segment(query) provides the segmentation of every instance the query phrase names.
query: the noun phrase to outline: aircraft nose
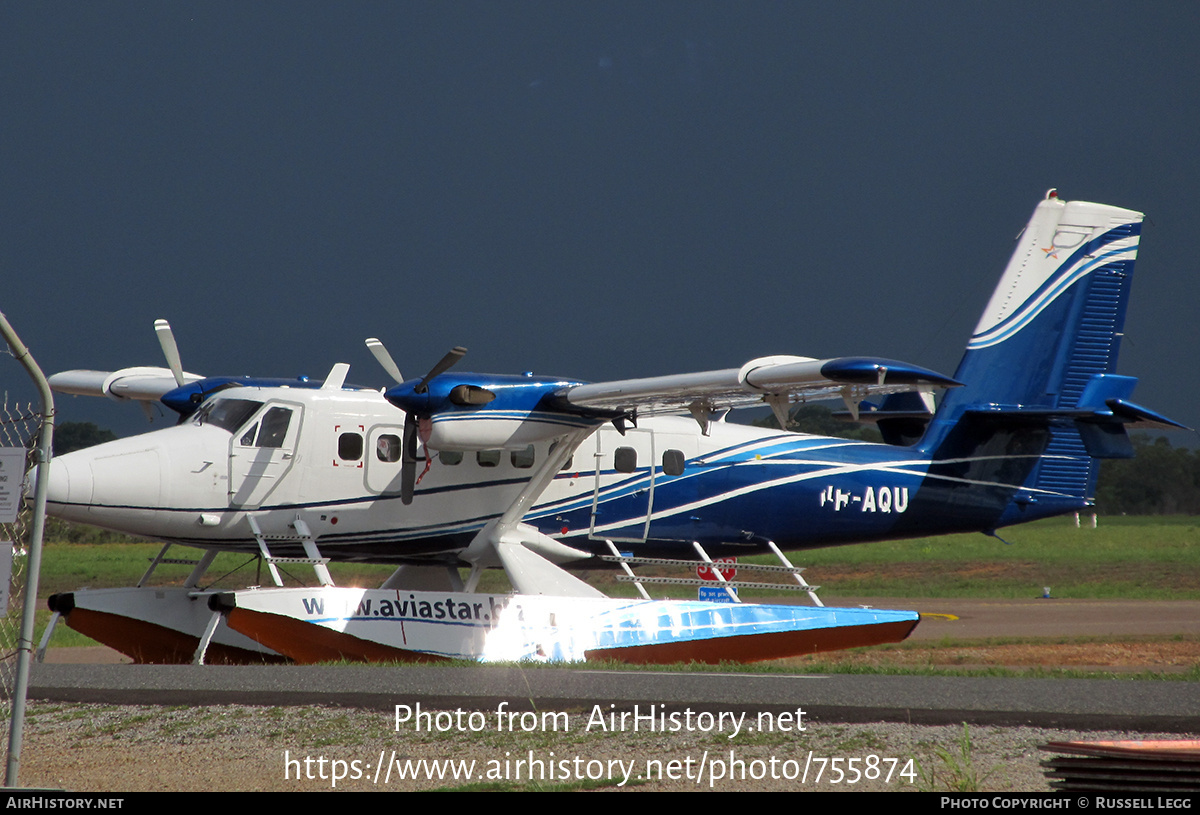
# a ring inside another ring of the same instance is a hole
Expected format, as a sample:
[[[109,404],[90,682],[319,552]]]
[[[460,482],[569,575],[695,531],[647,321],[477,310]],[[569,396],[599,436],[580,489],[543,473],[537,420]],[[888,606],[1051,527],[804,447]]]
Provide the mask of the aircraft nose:
[[[47,502],[51,504],[64,505],[86,505],[91,502],[93,489],[91,468],[89,462],[73,458],[72,453],[50,461],[47,491]],[[36,483],[36,469],[31,469],[26,477],[28,488],[26,494],[31,496],[33,487]]]

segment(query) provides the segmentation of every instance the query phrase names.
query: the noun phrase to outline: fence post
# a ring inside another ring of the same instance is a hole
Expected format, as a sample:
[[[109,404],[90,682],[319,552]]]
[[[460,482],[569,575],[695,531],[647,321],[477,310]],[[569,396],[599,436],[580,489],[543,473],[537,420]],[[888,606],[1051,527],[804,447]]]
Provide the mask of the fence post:
[[[17,655],[17,671],[13,699],[12,719],[10,723],[5,787],[17,786],[27,690],[34,646],[33,637],[38,584],[45,520],[45,511],[52,446],[54,415],[53,397],[46,378],[7,320],[4,314],[0,311],[0,331],[16,359],[23,365],[38,389],[41,401],[42,419],[35,456],[36,468],[36,484],[27,570],[27,577]]]

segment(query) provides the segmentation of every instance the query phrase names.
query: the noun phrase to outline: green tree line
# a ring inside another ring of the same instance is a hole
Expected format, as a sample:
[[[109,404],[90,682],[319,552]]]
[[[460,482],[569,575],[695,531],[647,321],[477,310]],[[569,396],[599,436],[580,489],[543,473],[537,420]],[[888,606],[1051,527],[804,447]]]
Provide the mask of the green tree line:
[[[1106,460],[1101,465],[1096,494],[1096,508],[1103,514],[1151,515],[1156,514],[1200,514],[1200,452],[1171,446],[1165,437],[1152,438],[1141,433],[1132,436],[1135,458]]]

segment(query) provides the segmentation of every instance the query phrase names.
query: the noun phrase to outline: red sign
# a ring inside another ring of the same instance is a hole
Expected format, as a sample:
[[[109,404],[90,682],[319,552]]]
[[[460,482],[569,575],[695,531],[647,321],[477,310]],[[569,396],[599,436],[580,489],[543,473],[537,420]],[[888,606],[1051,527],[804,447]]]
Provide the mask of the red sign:
[[[736,557],[723,557],[714,560],[714,565],[718,566],[717,570],[725,580],[732,580],[736,575]],[[714,581],[719,580],[713,568],[707,564],[702,564],[697,567],[697,574],[700,579]]]

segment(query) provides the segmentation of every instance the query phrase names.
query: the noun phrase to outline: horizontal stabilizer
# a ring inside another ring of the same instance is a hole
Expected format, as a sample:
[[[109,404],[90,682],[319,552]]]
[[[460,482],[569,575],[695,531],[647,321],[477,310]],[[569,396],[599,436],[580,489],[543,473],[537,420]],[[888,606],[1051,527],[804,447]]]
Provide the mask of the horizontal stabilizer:
[[[1009,406],[998,404],[968,406],[967,412],[977,417],[990,417],[1008,422],[1023,422],[1040,423],[1055,420],[1071,420],[1102,425],[1110,424],[1139,429],[1190,429],[1184,425],[1156,412],[1128,400],[1137,383],[1137,378],[1110,374],[1095,374],[1089,378],[1081,392],[1076,406],[1055,408],[1043,407]]]
[[[857,421],[861,423],[875,423],[892,419],[911,419],[926,422],[935,414],[932,393],[911,391],[886,396],[878,406],[867,402],[862,403]],[[849,412],[838,412],[834,414],[838,419],[848,420],[852,418]]]
[[[1091,415],[1081,418],[1076,424],[1088,454],[1096,458],[1132,458],[1135,454],[1128,436],[1128,429],[1191,429],[1158,413],[1123,399],[1113,398],[1105,401],[1106,410],[1095,410]]]
[[[1089,379],[1080,396],[1078,407],[1091,412],[1089,417],[1097,421],[1114,421],[1140,429],[1191,429],[1154,411],[1136,404],[1129,400],[1138,381],[1136,377],[1122,376],[1110,374],[1096,374]]]
[[[1072,421],[1089,456],[1099,459],[1133,457],[1134,451],[1128,436],[1128,429],[1190,429],[1185,426],[1153,411],[1122,399],[1112,398],[1099,407],[1085,407],[1060,410],[993,405],[982,408],[966,410],[965,415],[984,424],[1003,425],[1047,426]]]
[[[1168,418],[1156,412],[1122,399],[1109,399],[1106,403],[1116,417],[1128,427],[1133,427],[1139,429],[1179,429],[1192,430],[1187,426]]]
[[[1059,410],[996,405],[966,410],[965,414],[979,420],[1008,424],[1042,424],[1052,421],[1074,420],[1078,422],[1105,423],[1117,424],[1135,429],[1192,429],[1162,415],[1133,403],[1114,399],[1103,409],[1067,409]]]
[[[847,411],[834,413],[835,418],[867,424],[875,424],[886,444],[897,446],[907,446],[915,443],[921,438],[934,414],[932,393],[924,391],[911,391],[886,396],[878,406],[864,402],[860,407],[857,418]]]

